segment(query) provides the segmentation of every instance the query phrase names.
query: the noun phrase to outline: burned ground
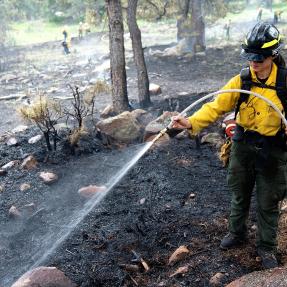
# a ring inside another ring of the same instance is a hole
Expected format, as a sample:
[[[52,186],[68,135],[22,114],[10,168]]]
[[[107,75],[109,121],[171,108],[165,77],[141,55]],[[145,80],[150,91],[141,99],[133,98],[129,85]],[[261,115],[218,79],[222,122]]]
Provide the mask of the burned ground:
[[[256,260],[255,249],[255,208],[253,203],[249,225],[249,241],[241,248],[226,252],[221,251],[218,246],[221,239],[226,234],[230,197],[225,178],[227,171],[222,165],[217,156],[218,149],[209,145],[201,145],[199,150],[193,140],[186,138],[181,140],[173,138],[166,144],[153,146],[95,208],[84,217],[86,200],[80,197],[77,192],[80,187],[91,184],[104,184],[121,169],[121,167],[135,155],[141,145],[137,145],[123,150],[117,149],[110,149],[100,141],[91,136],[82,143],[82,149],[73,157],[61,149],[45,163],[45,148],[38,143],[36,147],[27,144],[27,139],[38,133],[34,128],[18,135],[18,146],[8,148],[2,141],[0,148],[1,156],[1,166],[11,160],[22,159],[23,155],[33,153],[39,162],[38,169],[29,172],[16,167],[0,178],[5,190],[0,194],[1,206],[0,212],[1,226],[0,259],[0,286],[5,287],[33,265],[47,250],[52,249],[41,262],[42,265],[58,267],[79,286],[168,286],[209,286],[209,279],[218,272],[223,273],[222,286],[240,276],[261,268]],[[165,110],[172,110],[178,102],[180,111],[201,94],[216,90],[233,75],[239,71],[242,64],[234,47],[228,47],[223,49],[208,49],[206,57],[199,56],[195,59],[176,58],[164,59],[147,56],[147,63],[151,79],[162,86],[163,95],[154,97],[150,112],[155,117]],[[9,208],[14,205],[23,210],[26,204],[34,203],[37,208],[19,220],[9,218],[8,213]],[[52,170],[60,176],[59,181],[50,187],[39,181],[38,172],[43,170]],[[190,252],[187,257],[172,265],[168,264],[169,256],[181,245],[186,245]],[[286,244],[282,236],[279,247],[281,263],[286,261]],[[131,94],[136,89],[135,72],[131,64],[129,88]],[[142,257],[151,269],[147,272],[140,263],[135,261],[135,252]],[[178,268],[184,266],[188,268],[186,274],[171,276]],[[19,186],[25,182],[31,183],[31,189],[23,192],[19,191]],[[286,229],[283,216],[280,231],[282,235],[286,234]],[[53,245],[64,235],[64,239],[54,251]],[[128,264],[136,265],[138,270],[130,271]],[[80,217],[84,218],[79,224],[73,225]],[[177,96],[181,92],[185,92],[186,96]],[[218,129],[217,124],[209,129]],[[132,105],[136,106],[136,102],[133,98]]]

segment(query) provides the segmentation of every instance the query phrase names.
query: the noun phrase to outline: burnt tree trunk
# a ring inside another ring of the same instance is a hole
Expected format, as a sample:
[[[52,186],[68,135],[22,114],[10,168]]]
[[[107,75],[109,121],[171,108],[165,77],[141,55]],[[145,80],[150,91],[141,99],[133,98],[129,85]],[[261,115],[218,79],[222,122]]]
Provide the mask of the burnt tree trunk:
[[[125,54],[123,32],[124,34],[123,24],[122,9],[120,0],[106,0],[109,25],[109,36],[110,58],[111,74],[112,92],[112,96],[113,108],[116,113],[120,113],[124,111],[129,109],[129,105],[127,91],[127,85],[125,63]]]
[[[190,1],[192,0],[186,0],[182,1],[180,0],[178,4],[179,4],[180,8],[180,15],[177,20],[177,41],[179,41],[185,38],[187,27],[185,26],[187,26],[186,22],[188,17],[190,5]]]
[[[202,10],[202,1],[200,0],[192,0],[191,2],[192,16],[192,34],[189,40],[189,42],[191,45],[193,51],[195,52],[200,51],[204,51],[206,47],[205,46],[205,27]]]
[[[128,25],[132,42],[133,51],[137,72],[138,85],[138,89],[139,105],[143,108],[148,106],[151,104],[149,90],[149,80],[143,51],[141,37],[141,32],[138,27],[136,19],[136,15],[138,0],[129,0],[128,3],[128,14],[127,12]]]

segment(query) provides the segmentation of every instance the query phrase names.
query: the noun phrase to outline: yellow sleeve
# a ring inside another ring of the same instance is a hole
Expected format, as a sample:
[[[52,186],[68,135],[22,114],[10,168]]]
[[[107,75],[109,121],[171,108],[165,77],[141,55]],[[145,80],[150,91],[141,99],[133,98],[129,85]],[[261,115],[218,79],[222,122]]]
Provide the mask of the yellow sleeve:
[[[214,100],[210,102],[205,104],[196,112],[188,118],[190,122],[192,127],[191,134],[194,135],[198,134],[200,130],[206,127],[210,124],[214,122],[222,115],[233,110],[234,109],[239,98],[240,93],[225,93],[217,95]],[[240,75],[237,75],[230,80],[221,90],[234,89],[241,89],[241,82]]]

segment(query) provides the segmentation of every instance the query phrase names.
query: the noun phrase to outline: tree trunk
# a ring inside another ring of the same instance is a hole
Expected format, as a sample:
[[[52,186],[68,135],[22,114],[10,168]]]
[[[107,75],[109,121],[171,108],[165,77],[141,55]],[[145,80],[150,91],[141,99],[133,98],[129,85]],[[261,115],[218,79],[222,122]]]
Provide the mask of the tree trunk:
[[[205,44],[205,27],[202,10],[202,1],[200,0],[193,0],[191,1],[192,15],[192,34],[188,40],[188,42],[191,46],[191,50],[195,53],[198,51],[204,51],[206,47]]]
[[[111,74],[112,92],[112,96],[113,108],[116,113],[120,113],[124,111],[129,109],[129,105],[127,93],[126,68],[125,70],[125,57],[124,42],[123,33],[124,31],[123,26],[122,9],[120,0],[106,0],[107,6],[107,11],[109,23],[109,36],[110,56]]]
[[[188,17],[190,5],[190,0],[179,0],[180,12],[181,10],[180,15],[177,20],[177,40],[178,42],[184,38],[185,38],[187,28],[188,24],[186,22]]]
[[[46,143],[46,144],[48,151],[52,151],[52,147],[50,141],[50,135],[49,137],[50,131],[46,131],[44,132],[43,132]]]
[[[149,90],[149,80],[142,46],[141,37],[141,32],[137,25],[136,16],[137,6],[138,0],[129,0],[128,3],[128,12],[127,10],[128,25],[132,42],[134,58],[137,70],[138,88],[139,105],[143,108],[148,106],[151,104]]]
[[[273,3],[272,2],[274,1],[270,0],[266,0],[266,4],[267,8],[269,8],[272,12],[272,5]]]

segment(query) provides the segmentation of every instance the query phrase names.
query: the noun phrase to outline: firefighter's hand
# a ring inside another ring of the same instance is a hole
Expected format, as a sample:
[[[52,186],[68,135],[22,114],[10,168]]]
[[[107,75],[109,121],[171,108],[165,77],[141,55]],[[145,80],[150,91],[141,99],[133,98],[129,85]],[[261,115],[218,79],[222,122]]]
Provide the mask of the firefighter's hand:
[[[172,117],[172,128],[177,129],[191,129],[192,127],[188,119],[182,116],[179,115],[177,116]]]

